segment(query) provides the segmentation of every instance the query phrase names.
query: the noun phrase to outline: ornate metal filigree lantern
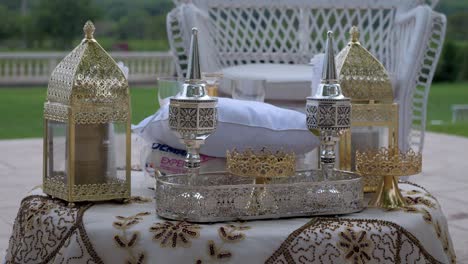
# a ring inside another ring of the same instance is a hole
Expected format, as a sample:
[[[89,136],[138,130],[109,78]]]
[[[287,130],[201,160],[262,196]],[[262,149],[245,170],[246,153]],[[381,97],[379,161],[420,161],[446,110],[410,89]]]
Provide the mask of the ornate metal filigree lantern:
[[[339,147],[340,169],[355,171],[355,154],[357,150],[372,149],[377,149],[381,147],[387,147],[392,148],[398,146],[398,105],[393,102],[393,92],[391,82],[388,74],[384,66],[367,50],[359,44],[359,32],[357,27],[353,26],[350,31],[351,39],[347,46],[337,55],[336,59],[338,76],[340,80],[341,87],[344,95],[351,98],[352,108],[351,129],[344,133],[340,141]],[[364,177],[364,192],[375,191],[379,184],[381,178],[377,177]]]
[[[50,195],[67,201],[71,203],[81,201],[92,201],[130,198],[130,98],[128,81],[113,59],[109,56],[93,37],[95,28],[92,22],[88,21],[84,27],[85,38],[73,51],[62,60],[54,70],[50,78],[47,93],[47,100],[44,106],[44,159],[43,184],[44,192]]]
[[[201,74],[199,58],[198,39],[198,30],[193,27],[190,50],[189,63],[187,74],[182,93],[174,98],[170,98],[169,115],[169,126],[187,147],[187,154],[184,166],[188,169],[188,173],[194,176],[199,175],[200,161],[200,156],[199,151],[200,147],[208,136],[216,129],[217,121],[217,98],[210,97],[207,93],[206,88],[206,82],[201,79]]]
[[[307,125],[309,130],[316,135],[320,135],[321,140],[320,161],[324,179],[332,179],[335,165],[335,146],[339,139],[341,132],[349,129],[350,125],[351,106],[350,99],[346,97],[342,94],[336,70],[333,46],[333,34],[330,30],[327,34],[327,41],[321,82],[315,95],[307,98],[307,104],[306,108],[307,116]]]

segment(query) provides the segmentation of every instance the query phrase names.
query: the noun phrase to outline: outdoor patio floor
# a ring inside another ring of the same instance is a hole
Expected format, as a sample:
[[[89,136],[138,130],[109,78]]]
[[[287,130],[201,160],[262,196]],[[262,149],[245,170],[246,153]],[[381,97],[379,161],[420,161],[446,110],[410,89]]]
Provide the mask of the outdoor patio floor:
[[[423,159],[423,175],[410,178],[411,181],[421,185],[430,191],[439,201],[448,219],[450,231],[459,263],[468,263],[468,152],[468,138],[431,133],[426,133],[426,140]],[[0,260],[3,259],[16,214],[21,200],[29,190],[42,183],[42,139],[20,139],[18,140],[0,140]],[[134,165],[138,159],[134,159]]]

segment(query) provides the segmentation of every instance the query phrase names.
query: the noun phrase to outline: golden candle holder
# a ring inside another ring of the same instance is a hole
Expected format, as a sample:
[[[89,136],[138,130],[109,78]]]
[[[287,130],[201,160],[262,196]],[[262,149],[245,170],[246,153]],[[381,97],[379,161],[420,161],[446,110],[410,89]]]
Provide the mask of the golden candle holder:
[[[408,176],[417,174],[421,172],[422,164],[422,157],[421,153],[416,153],[411,149],[404,153],[396,148],[379,148],[381,149],[362,152],[358,150],[356,153],[356,167],[357,171],[361,176],[370,177],[383,177],[376,192],[369,204],[369,206],[391,209],[406,206],[406,203],[398,187],[398,176]]]

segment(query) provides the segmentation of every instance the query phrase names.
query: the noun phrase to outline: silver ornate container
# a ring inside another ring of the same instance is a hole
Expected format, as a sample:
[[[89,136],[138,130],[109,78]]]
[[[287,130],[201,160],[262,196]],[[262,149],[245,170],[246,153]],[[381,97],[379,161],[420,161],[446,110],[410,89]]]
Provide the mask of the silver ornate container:
[[[290,177],[269,178],[268,184],[255,184],[255,179],[247,177],[233,175],[226,172],[217,172],[200,174],[195,184],[191,182],[190,174],[162,176],[157,178],[156,191],[156,211],[159,216],[176,220],[183,220],[193,222],[209,222],[263,219],[320,215],[334,215],[358,212],[363,209],[363,194],[361,177],[353,173],[335,170],[334,180],[324,181],[319,170],[301,171]]]
[[[188,70],[182,93],[178,96],[170,99],[169,114],[169,126],[187,147],[187,154],[185,162],[185,167],[189,170],[189,174],[193,176],[198,175],[200,166],[200,157],[199,150],[205,139],[216,129],[217,121],[217,99],[209,96],[206,90],[206,82],[201,79],[201,72],[200,68],[197,29],[193,27]]]
[[[324,179],[334,179],[335,157],[335,146],[338,141],[341,132],[350,128],[351,118],[351,107],[350,98],[343,96],[339,83],[336,70],[334,50],[333,45],[332,32],[328,30],[327,37],[327,42],[323,67],[321,83],[315,95],[307,98],[306,113],[307,111],[307,126],[310,131],[321,138],[320,161]]]

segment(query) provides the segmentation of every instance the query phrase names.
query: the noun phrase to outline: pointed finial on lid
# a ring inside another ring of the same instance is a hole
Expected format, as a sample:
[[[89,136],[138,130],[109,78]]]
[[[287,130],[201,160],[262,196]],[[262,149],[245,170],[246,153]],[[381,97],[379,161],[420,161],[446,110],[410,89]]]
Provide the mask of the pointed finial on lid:
[[[350,33],[351,38],[351,42],[359,42],[359,37],[360,35],[359,30],[357,26],[352,26],[349,33]]]
[[[196,28],[192,28],[192,34],[190,47],[190,51],[188,65],[188,69],[187,73],[186,80],[196,80],[201,79],[201,74],[199,57],[198,38],[198,29]]]
[[[324,83],[336,83],[338,82],[336,69],[335,62],[335,57],[333,43],[333,32],[328,30],[327,35],[327,40],[324,59],[323,64],[322,74],[322,78],[321,82]]]
[[[94,36],[95,27],[92,21],[90,20],[88,20],[85,24],[83,28],[83,29],[85,36],[86,39],[92,39],[94,38],[93,34]]]

